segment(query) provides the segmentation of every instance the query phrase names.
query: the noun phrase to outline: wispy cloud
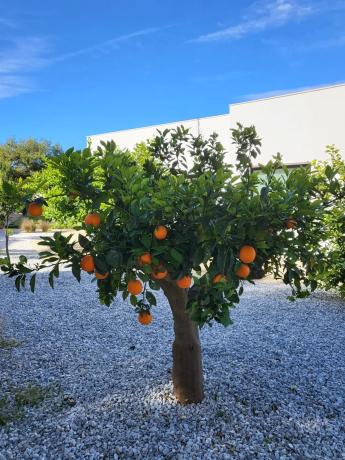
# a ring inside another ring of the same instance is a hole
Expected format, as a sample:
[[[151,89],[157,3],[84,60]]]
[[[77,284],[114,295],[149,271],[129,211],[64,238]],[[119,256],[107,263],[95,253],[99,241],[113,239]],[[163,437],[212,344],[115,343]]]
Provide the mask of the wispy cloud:
[[[10,98],[22,94],[32,92],[32,84],[31,80],[25,77],[21,77],[12,75],[2,75],[0,78],[0,99]]]
[[[131,40],[131,39],[159,32],[162,28],[155,27],[143,29],[129,34],[122,35],[100,43],[87,47],[57,56],[53,57],[49,60],[50,63],[63,61],[69,59],[80,56],[88,54],[94,54],[94,55],[107,53],[115,49],[119,48],[120,44]]]
[[[34,71],[43,66],[49,49],[47,41],[41,38],[34,37],[30,37],[23,40],[19,40],[15,39],[2,43],[2,48],[0,51],[0,99],[12,97],[22,94],[31,92],[36,90],[35,84],[33,79],[28,77],[27,74]]]
[[[316,2],[306,2],[303,0],[261,0],[253,3],[239,23],[215,32],[204,34],[193,40],[193,42],[204,43],[216,42],[224,40],[233,40],[242,38],[248,35],[264,31],[268,29],[277,28],[281,27],[292,21],[297,21],[316,13],[326,5]]]
[[[163,29],[163,27],[159,28],[152,27],[140,30],[113,38],[87,47],[82,48],[63,54],[53,55],[51,47],[48,39],[39,37],[27,37],[24,39],[15,39],[9,40],[5,43],[0,43],[0,99],[11,97],[25,93],[37,91],[34,79],[27,78],[26,74],[36,72],[41,69],[59,62],[73,59],[86,55],[99,56],[117,49],[124,43],[136,38],[155,33]]]
[[[9,73],[25,71],[26,72],[31,71],[43,66],[45,62],[47,53],[50,51],[47,42],[48,41],[41,38],[33,37],[29,37],[21,40],[17,39],[8,41],[6,46],[0,51],[0,74],[9,74]]]

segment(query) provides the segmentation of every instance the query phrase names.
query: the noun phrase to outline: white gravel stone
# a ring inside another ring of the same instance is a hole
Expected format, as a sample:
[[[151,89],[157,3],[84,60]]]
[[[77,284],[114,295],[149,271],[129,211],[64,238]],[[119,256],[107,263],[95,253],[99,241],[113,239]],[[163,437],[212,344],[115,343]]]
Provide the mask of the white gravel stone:
[[[0,429],[0,459],[90,459],[94,460],[137,459],[211,459],[321,459],[345,459],[345,303],[335,296],[318,292],[308,299],[291,303],[285,299],[290,290],[279,283],[263,281],[254,286],[248,285],[240,306],[231,313],[235,324],[227,329],[217,325],[202,330],[206,399],[200,404],[183,407],[177,404],[172,396],[171,375],[171,345],[173,337],[171,315],[165,299],[159,294],[159,306],[153,309],[154,321],[149,327],[142,327],[136,320],[136,315],[128,304],[119,299],[109,308],[99,305],[94,285],[86,275],[81,284],[77,284],[68,272],[63,271],[54,291],[49,289],[45,274],[40,275],[34,296],[28,290],[17,294],[12,281],[0,275],[0,316],[4,321],[7,335],[23,341],[23,346],[9,350],[0,350],[1,392],[6,392],[9,387],[30,384],[53,386],[52,396],[38,406],[26,409],[24,418]]]

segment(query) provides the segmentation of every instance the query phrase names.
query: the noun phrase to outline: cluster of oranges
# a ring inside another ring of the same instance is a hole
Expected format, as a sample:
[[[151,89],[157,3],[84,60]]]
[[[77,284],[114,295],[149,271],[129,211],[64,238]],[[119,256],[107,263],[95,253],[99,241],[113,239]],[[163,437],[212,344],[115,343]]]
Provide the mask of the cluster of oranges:
[[[241,279],[245,279],[249,276],[250,272],[250,268],[248,264],[254,262],[256,255],[256,250],[251,245],[245,245],[240,248],[239,255],[239,260],[242,262],[238,269],[235,271],[235,275]],[[223,274],[219,273],[212,278],[212,283],[215,284],[226,282],[226,278]]]
[[[242,279],[247,279],[250,273],[250,268],[249,264],[253,263],[256,257],[256,252],[255,248],[249,245],[245,245],[240,248],[238,257],[241,263],[235,272],[236,276]],[[85,255],[81,260],[80,267],[84,270],[90,273],[94,273],[97,280],[105,280],[109,275],[109,271],[103,274],[96,272],[94,261],[92,255]],[[161,264],[152,266],[152,271],[151,275],[154,280],[164,280],[168,275],[168,270]],[[138,279],[133,279],[128,282],[127,287],[128,292],[135,296],[139,295],[143,290],[143,283]],[[84,219],[84,223],[95,228],[99,227],[101,223],[101,216],[97,213],[93,212],[88,214]],[[168,234],[168,230],[166,226],[162,225],[158,225],[154,230],[153,235],[157,240],[165,240]],[[148,265],[152,265],[153,260],[152,256],[149,252],[145,252],[138,257],[138,264],[141,266]],[[192,276],[186,275],[176,281],[177,286],[182,289],[187,289],[191,286],[192,280]],[[140,323],[146,325],[151,323],[152,319],[151,313],[146,311],[139,312],[138,320]],[[223,283],[227,281],[224,274],[218,272],[212,279],[213,284]],[[297,229],[297,222],[291,216],[286,222],[287,229]],[[39,206],[32,202],[31,205]],[[33,211],[35,214],[35,206]]]

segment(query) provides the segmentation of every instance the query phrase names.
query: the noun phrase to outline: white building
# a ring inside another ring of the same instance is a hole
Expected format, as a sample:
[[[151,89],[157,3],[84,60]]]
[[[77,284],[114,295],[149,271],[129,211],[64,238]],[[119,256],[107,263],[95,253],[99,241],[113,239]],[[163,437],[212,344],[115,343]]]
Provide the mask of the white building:
[[[186,120],[134,129],[124,130],[89,136],[92,149],[96,149],[102,139],[103,141],[114,140],[120,147],[131,149],[137,144],[153,137],[158,129],[175,128],[178,124],[190,129],[194,135],[201,134],[206,137],[214,132],[219,133],[219,139],[229,154],[229,160],[233,159],[234,147],[231,140],[231,130],[239,122],[245,126],[254,125],[259,135],[262,139],[262,154],[259,159],[259,163],[266,163],[275,153],[280,152],[283,156],[284,163],[294,165],[303,164],[315,159],[325,159],[325,145],[335,144],[345,156],[345,84],[336,85],[301,91],[245,102],[229,104],[229,113],[222,115]]]

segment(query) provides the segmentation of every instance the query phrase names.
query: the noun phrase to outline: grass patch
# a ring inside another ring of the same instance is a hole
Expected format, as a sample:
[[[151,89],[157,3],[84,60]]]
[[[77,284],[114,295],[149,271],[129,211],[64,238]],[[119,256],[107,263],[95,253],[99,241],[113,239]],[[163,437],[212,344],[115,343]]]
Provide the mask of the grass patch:
[[[17,407],[28,406],[35,406],[42,402],[46,397],[50,395],[51,391],[45,387],[35,386],[29,385],[28,387],[21,389],[15,390],[14,395],[14,399]]]
[[[21,411],[15,406],[13,404],[10,398],[6,396],[1,398],[0,399],[0,426],[3,426],[10,422],[20,419],[22,415]]]
[[[18,347],[22,345],[22,342],[15,339],[8,339],[0,337],[0,349],[9,349]]]
[[[6,394],[0,398],[0,426],[3,426],[11,422],[24,418],[24,411],[27,406],[32,407],[37,406],[45,400],[54,396],[57,390],[62,391],[54,385],[50,385],[45,387],[37,385],[30,384],[20,388],[11,387],[6,390]],[[61,400],[63,396],[61,393],[59,400]]]

